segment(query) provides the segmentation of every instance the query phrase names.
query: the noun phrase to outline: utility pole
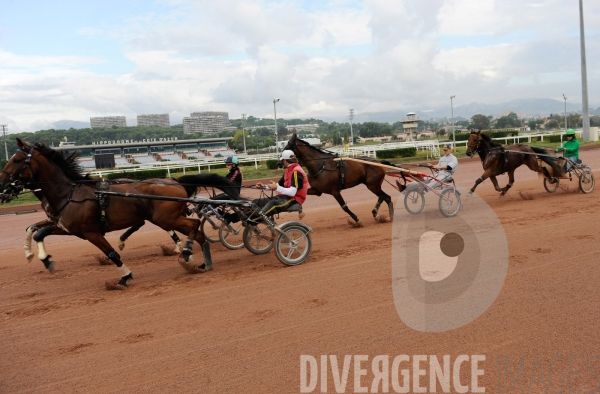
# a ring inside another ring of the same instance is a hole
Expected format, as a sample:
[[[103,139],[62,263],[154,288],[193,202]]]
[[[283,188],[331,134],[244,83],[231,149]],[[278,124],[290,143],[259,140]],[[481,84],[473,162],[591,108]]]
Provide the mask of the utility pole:
[[[354,116],[354,109],[350,109],[349,111],[349,115],[351,130],[351,136],[350,145],[353,145],[354,141],[353,136],[353,128],[352,123]]]
[[[246,144],[245,135],[245,128],[246,114],[242,114],[241,116],[242,120],[242,125],[243,139],[244,149],[244,153],[247,154]]]
[[[7,148],[7,144],[6,133],[8,125],[4,124],[2,125],[0,125],[0,126],[2,129],[4,138],[5,152],[6,159],[8,162],[9,158]]]

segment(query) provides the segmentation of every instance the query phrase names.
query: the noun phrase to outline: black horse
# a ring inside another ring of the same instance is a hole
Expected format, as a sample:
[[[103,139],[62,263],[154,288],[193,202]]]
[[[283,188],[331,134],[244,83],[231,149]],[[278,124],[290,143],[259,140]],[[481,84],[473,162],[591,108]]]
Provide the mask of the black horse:
[[[545,175],[546,177],[550,176],[547,169],[540,166],[537,160],[538,157],[554,169],[556,175],[565,172],[552,158],[545,156],[548,152],[544,149],[521,144],[516,144],[508,146],[492,141],[490,137],[480,131],[472,131],[469,138],[466,152],[469,157],[473,157],[475,153],[478,153],[482,162],[484,172],[482,176],[477,179],[469,194],[472,195],[478,185],[488,178],[492,181],[496,190],[501,192],[500,196],[504,196],[514,183],[514,173],[517,168],[524,164],[528,166],[531,170]],[[496,176],[508,173],[509,179],[508,183],[504,188],[500,188]],[[535,154],[543,154],[539,157]]]

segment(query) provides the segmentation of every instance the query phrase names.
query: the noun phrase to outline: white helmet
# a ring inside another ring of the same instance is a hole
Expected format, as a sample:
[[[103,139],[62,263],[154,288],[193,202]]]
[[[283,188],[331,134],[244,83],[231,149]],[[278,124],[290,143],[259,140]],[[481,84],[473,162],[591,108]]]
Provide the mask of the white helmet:
[[[296,158],[294,152],[291,150],[283,150],[281,154],[280,160],[285,160],[294,159]]]

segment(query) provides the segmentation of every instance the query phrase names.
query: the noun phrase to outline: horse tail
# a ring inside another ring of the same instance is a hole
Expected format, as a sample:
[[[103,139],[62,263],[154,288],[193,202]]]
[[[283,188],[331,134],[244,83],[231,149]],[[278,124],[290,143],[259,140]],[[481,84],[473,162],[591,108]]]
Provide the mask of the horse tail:
[[[226,178],[217,174],[211,173],[205,174],[185,175],[175,179],[185,188],[188,197],[192,196],[198,187],[214,187],[226,193],[231,200],[238,200],[240,197],[239,186],[230,181]]]
[[[548,164],[557,172],[554,173],[558,174],[562,173],[563,169],[556,163],[556,160],[550,157],[544,156],[536,156],[539,158],[543,161]],[[535,147],[531,147],[531,148],[535,153],[544,154],[548,154],[547,150],[542,148]]]

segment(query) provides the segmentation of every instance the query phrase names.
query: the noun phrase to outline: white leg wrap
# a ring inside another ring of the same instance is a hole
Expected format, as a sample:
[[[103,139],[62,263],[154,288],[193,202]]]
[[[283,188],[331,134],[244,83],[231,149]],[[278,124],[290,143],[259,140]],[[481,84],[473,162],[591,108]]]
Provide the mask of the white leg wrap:
[[[175,253],[180,253],[182,248],[182,242],[180,241],[179,243],[178,241],[174,250]]]
[[[120,271],[122,276],[125,276],[130,274],[131,272],[124,264],[120,267],[118,267],[119,271]]]
[[[41,241],[37,243],[38,247],[38,258],[41,260],[45,259],[48,255],[45,249],[45,247],[43,241]]]
[[[26,232],[26,236],[24,242],[25,255],[29,263],[32,261],[34,255],[31,251],[31,242],[33,234],[34,233],[33,226],[31,226],[27,228]]]

